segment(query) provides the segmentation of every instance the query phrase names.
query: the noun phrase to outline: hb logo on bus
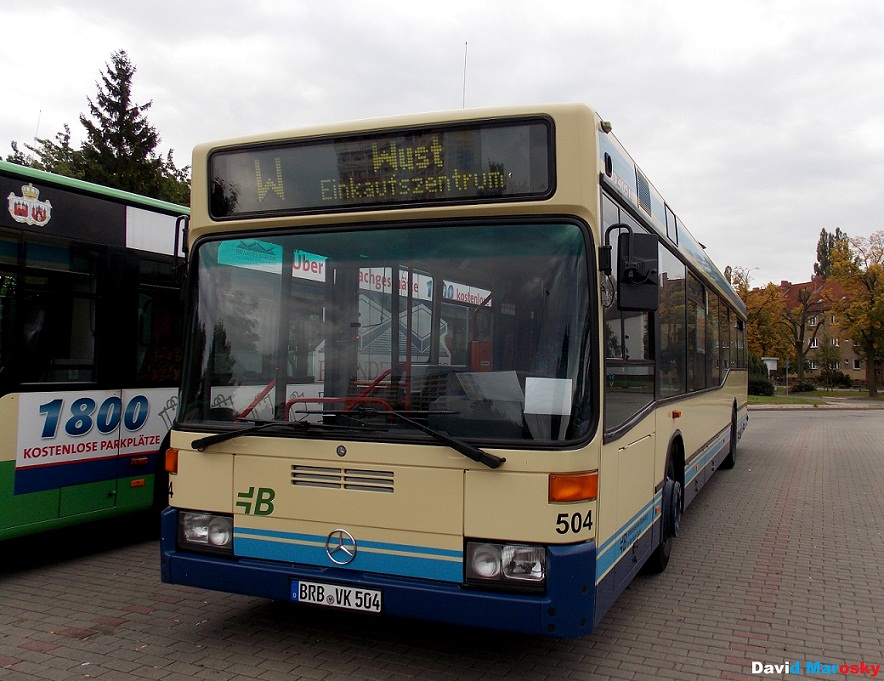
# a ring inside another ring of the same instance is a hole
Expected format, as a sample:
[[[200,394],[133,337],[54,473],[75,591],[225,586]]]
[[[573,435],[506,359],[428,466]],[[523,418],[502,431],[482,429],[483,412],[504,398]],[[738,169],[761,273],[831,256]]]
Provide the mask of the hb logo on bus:
[[[254,487],[250,487],[247,491],[237,493],[237,498],[242,500],[236,502],[235,506],[243,509],[244,514],[251,514],[261,516],[271,515],[274,509],[273,500],[275,497],[275,492],[272,488]]]

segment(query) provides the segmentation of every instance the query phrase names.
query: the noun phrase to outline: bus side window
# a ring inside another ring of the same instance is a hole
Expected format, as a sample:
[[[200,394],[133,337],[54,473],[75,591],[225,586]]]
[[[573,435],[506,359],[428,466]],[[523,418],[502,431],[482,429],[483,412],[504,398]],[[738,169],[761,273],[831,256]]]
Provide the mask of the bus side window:
[[[654,400],[655,375],[652,349],[653,345],[651,313],[646,311],[621,311],[618,307],[615,293],[613,303],[604,309],[605,373],[604,379],[605,397],[604,426],[607,431],[617,429]],[[637,232],[645,232],[625,211],[620,211],[615,203],[603,195],[602,200],[603,230],[615,223],[627,223]],[[617,281],[618,240],[616,233],[612,233],[612,280]]]
[[[15,351],[19,340],[16,336],[15,315],[15,294],[17,286],[17,277],[13,274],[0,272],[0,395],[4,394],[13,388],[18,382],[18,372],[20,363]],[[0,241],[0,246],[4,245]]]
[[[665,398],[684,394],[687,390],[687,330],[685,314],[686,310],[686,267],[676,256],[661,244],[660,249],[660,303],[658,312],[660,323],[660,354],[658,367],[660,386],[660,397]]]
[[[16,241],[0,236],[0,383],[4,382],[3,378],[4,368],[10,369],[9,362],[13,344],[15,301],[18,279],[14,271],[18,258],[18,245]]]
[[[96,279],[100,258],[98,251],[74,246],[66,246],[29,241],[26,245],[26,274],[20,278],[17,287],[17,308],[18,342],[21,361],[21,383],[94,382],[96,378],[95,340],[98,298],[96,288]]]

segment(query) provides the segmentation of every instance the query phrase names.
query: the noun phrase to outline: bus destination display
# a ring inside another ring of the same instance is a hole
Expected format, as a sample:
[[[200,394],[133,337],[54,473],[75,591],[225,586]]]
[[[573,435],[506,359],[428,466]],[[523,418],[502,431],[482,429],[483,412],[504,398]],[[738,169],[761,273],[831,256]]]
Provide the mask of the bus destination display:
[[[210,213],[217,218],[266,214],[282,214],[401,205],[547,198],[555,186],[550,122],[543,120],[521,120],[503,123],[465,125],[378,132],[372,134],[216,151],[209,160],[211,182]]]

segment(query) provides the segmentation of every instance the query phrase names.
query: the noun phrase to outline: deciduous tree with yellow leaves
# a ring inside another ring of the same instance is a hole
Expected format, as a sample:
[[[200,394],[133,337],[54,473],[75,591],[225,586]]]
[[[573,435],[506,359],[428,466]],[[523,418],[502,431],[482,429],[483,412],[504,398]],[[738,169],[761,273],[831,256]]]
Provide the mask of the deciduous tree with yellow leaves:
[[[869,396],[876,397],[879,380],[877,374],[884,356],[884,231],[877,231],[868,238],[850,238],[850,249],[846,252],[839,252],[837,258],[832,261],[831,276],[841,285],[842,295],[831,301],[833,311],[838,317],[841,327],[851,334],[856,353],[866,364]]]
[[[781,289],[773,283],[769,283],[763,288],[750,288],[750,270],[737,266],[730,269],[730,283],[747,307],[747,342],[749,353],[759,357],[775,357],[793,361],[794,351],[788,335],[781,321],[785,312],[784,300]]]

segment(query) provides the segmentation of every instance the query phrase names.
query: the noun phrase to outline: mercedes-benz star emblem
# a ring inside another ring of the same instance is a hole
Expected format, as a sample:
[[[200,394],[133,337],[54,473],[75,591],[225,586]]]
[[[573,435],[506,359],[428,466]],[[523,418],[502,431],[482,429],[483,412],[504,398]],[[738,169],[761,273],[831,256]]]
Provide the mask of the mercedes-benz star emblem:
[[[347,531],[343,529],[334,529],[327,537],[325,546],[327,554],[331,561],[339,565],[344,565],[348,564],[354,560],[357,552],[357,545],[353,536]]]

